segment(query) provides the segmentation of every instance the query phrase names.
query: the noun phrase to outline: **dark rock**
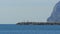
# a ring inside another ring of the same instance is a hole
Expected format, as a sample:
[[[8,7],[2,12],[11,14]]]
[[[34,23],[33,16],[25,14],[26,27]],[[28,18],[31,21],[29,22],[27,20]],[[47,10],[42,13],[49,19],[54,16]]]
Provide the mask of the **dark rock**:
[[[21,23],[17,23],[17,25],[60,25],[60,22],[19,22]]]

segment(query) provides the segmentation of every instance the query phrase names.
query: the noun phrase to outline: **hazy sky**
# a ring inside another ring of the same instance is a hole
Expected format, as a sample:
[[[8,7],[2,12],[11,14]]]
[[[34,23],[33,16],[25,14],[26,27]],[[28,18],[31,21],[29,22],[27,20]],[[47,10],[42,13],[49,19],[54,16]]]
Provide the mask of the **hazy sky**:
[[[52,11],[54,6],[59,0],[0,0],[0,24],[15,24],[16,22],[29,21],[34,21],[39,22],[37,21],[42,22],[46,22],[47,19],[50,15]]]

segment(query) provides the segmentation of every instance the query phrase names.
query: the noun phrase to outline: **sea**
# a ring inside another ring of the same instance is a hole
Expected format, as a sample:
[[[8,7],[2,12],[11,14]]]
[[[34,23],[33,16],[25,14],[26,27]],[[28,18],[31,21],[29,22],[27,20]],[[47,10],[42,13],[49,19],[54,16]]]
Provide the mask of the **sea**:
[[[22,25],[10,24],[0,24],[0,34],[60,34],[60,25]]]

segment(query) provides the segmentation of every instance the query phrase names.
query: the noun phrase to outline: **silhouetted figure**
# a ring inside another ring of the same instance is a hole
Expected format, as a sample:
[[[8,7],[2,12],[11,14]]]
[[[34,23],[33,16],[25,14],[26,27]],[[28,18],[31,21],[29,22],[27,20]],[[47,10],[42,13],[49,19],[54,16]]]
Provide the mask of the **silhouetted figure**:
[[[60,22],[60,0],[55,6],[51,15],[47,20],[47,22]]]

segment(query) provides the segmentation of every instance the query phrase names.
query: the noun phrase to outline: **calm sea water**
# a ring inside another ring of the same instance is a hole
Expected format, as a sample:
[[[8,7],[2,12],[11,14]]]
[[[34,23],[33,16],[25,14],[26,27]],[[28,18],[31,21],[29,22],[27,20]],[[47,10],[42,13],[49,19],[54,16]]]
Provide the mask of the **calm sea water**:
[[[0,34],[60,34],[60,25],[22,25],[10,24],[0,24]]]

